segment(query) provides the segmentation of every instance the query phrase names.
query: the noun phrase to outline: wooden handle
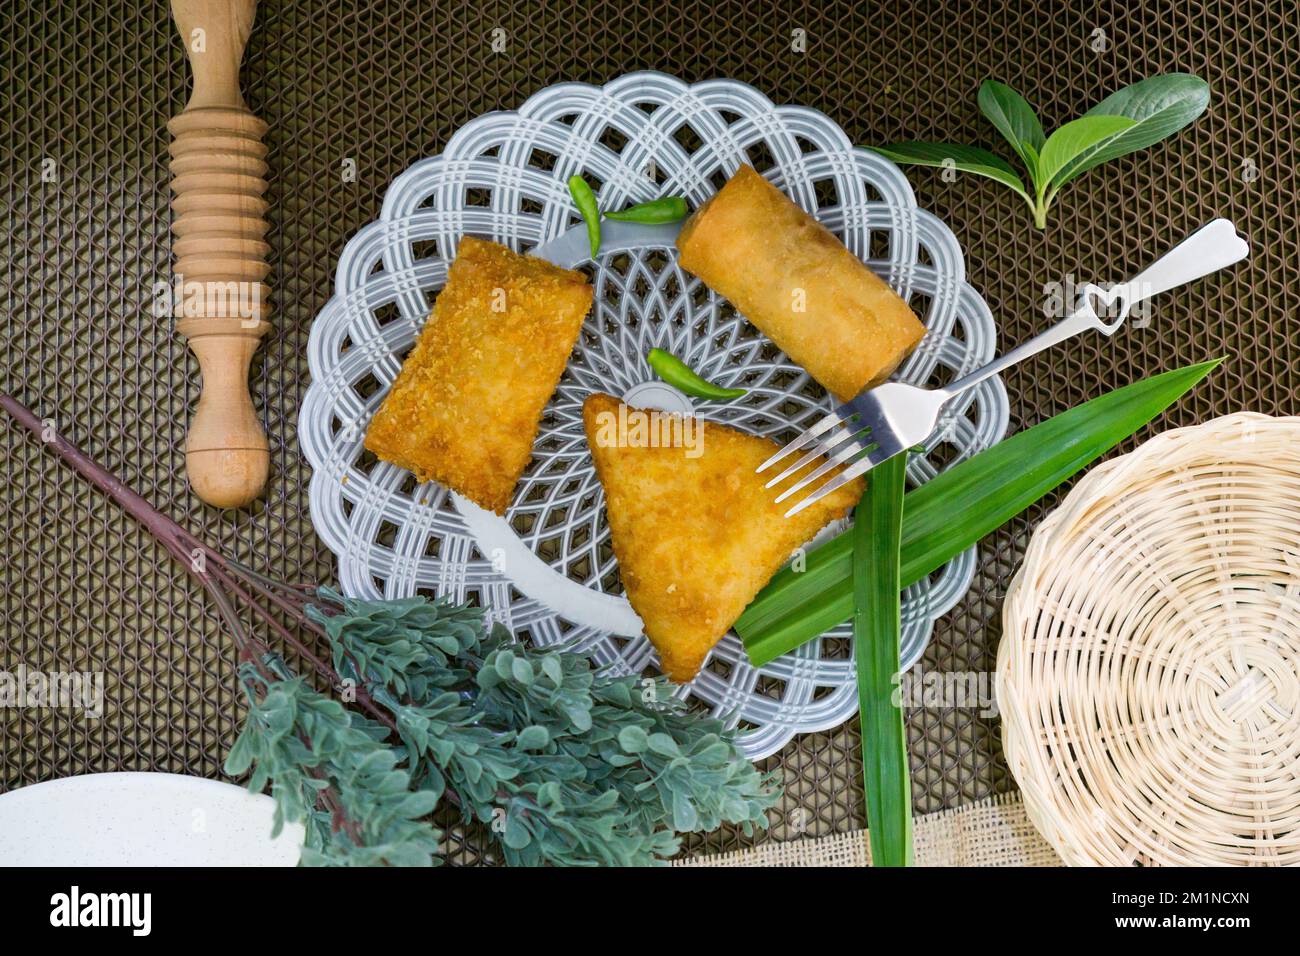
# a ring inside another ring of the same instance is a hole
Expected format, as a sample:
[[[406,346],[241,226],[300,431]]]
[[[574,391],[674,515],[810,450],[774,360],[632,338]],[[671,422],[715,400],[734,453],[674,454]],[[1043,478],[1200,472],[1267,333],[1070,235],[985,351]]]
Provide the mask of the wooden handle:
[[[193,76],[193,88],[186,109],[220,107],[247,110],[239,85],[239,70],[246,44],[251,32],[256,10],[256,0],[172,0],[171,6],[174,19],[185,45]]]
[[[178,329],[185,336],[201,367],[202,393],[187,437],[186,464],[191,487],[206,503],[221,507],[241,507],[263,491],[269,471],[269,446],[249,395],[247,380],[252,357],[268,329],[266,219],[266,149],[261,140],[267,125],[248,110],[239,87],[239,67],[255,16],[256,0],[172,0],[172,11],[191,65],[194,86],[185,110],[170,121],[173,222]]]
[[[248,393],[247,380],[251,360],[269,323],[260,323],[263,328],[243,329],[241,321],[200,318],[179,323],[199,363],[203,380],[203,390],[190,427],[186,449],[186,466],[192,490],[205,502],[223,508],[242,507],[260,495],[268,478],[269,454],[267,441]]]

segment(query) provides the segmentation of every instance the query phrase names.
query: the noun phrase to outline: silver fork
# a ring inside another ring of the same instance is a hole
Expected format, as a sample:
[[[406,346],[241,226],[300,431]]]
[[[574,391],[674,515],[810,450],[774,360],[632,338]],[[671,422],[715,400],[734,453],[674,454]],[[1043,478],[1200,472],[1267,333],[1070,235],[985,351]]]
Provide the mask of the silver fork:
[[[792,516],[891,457],[926,440],[934,430],[942,410],[949,401],[989,377],[1053,345],[1091,328],[1111,336],[1124,322],[1134,305],[1159,293],[1213,273],[1245,258],[1249,248],[1228,219],[1216,219],[1195,232],[1131,281],[1107,290],[1092,284],[1083,286],[1076,311],[1054,326],[979,369],[939,389],[926,389],[899,382],[889,382],[863,392],[828,414],[757,468],[759,474],[811,444],[812,448],[767,483],[769,489],[823,456],[828,459],[774,499],[781,503],[837,468],[844,468],[788,510],[785,517]],[[1107,313],[1118,304],[1118,316],[1110,321],[1100,318],[1093,302],[1104,303]]]

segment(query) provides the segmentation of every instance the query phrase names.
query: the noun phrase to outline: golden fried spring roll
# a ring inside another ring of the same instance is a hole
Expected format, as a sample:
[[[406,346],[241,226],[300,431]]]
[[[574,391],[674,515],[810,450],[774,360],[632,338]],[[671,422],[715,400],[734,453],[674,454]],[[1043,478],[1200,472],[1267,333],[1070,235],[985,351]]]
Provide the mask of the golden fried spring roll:
[[[680,265],[722,296],[841,401],[847,401],[864,388],[884,381],[919,342],[926,329],[905,302],[830,232],[747,165],[742,165],[733,177],[685,223],[677,241]]]
[[[561,376],[592,301],[593,291],[583,275],[486,241],[465,237],[418,341],[369,427],[364,446],[381,459],[412,471],[421,481],[437,480],[484,507],[503,515],[531,453],[541,415]]]

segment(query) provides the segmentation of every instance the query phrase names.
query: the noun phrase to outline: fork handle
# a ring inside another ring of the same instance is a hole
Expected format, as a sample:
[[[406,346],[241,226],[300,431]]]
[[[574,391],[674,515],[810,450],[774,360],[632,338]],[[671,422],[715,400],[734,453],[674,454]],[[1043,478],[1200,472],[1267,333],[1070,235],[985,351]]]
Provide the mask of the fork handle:
[[[1230,220],[1219,218],[1203,226],[1126,284],[1124,295],[1133,303],[1211,274],[1246,258],[1249,251],[1248,243],[1238,235]]]
[[[993,360],[986,365],[951,383],[940,391],[946,400],[967,390],[980,382],[1029,357],[1089,329],[1098,328],[1101,321],[1089,303],[1085,303],[1081,308],[1057,324]]]
[[[977,370],[955,381],[942,390],[945,400],[967,390],[987,378],[1025,359],[1088,329],[1095,329],[1109,335],[1114,333],[1125,320],[1133,304],[1168,290],[1204,277],[1244,259],[1249,253],[1248,243],[1238,235],[1231,221],[1220,218],[1210,222],[1189,236],[1132,280],[1108,290],[1089,284],[1083,288],[1079,308],[1064,320]],[[1094,296],[1112,303],[1117,299],[1121,306],[1119,317],[1110,322],[1103,320],[1091,305]]]

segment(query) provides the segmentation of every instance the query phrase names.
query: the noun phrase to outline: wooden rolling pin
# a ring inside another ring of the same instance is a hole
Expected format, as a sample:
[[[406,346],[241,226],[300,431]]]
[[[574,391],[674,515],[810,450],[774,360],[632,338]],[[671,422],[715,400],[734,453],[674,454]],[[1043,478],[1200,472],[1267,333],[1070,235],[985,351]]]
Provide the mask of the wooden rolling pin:
[[[265,487],[269,468],[268,443],[248,393],[249,365],[261,338],[269,331],[266,277],[268,273],[267,254],[266,148],[261,140],[268,126],[247,108],[239,88],[239,67],[255,16],[256,0],[171,0],[173,16],[185,45],[193,76],[193,90],[184,111],[169,121],[175,270],[178,287],[177,330],[185,336],[200,365],[203,389],[186,440],[186,465],[190,485],[202,500],[218,507],[240,507],[255,499]]]

